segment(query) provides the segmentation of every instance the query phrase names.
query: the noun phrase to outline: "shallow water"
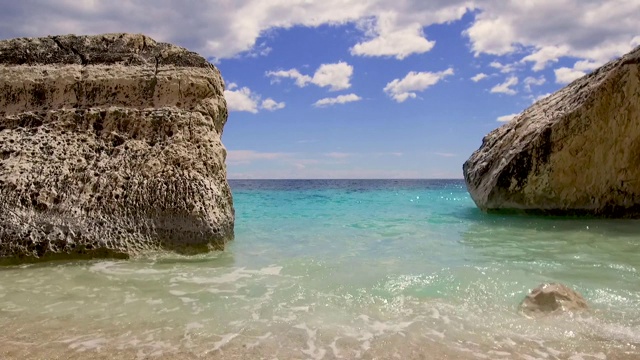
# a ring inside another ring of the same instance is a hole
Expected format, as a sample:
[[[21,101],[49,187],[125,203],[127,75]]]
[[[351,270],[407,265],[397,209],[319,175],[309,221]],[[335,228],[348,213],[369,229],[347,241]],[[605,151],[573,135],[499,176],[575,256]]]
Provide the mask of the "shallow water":
[[[417,359],[631,359],[640,358],[640,221],[550,218],[510,215],[485,215],[476,209],[461,181],[405,180],[365,181],[231,181],[236,211],[236,239],[222,252],[187,258],[162,253],[127,261],[93,261],[42,264],[0,269],[0,358],[184,358]],[[530,320],[517,313],[518,304],[529,290],[541,282],[562,281],[583,294],[592,307],[588,313]]]

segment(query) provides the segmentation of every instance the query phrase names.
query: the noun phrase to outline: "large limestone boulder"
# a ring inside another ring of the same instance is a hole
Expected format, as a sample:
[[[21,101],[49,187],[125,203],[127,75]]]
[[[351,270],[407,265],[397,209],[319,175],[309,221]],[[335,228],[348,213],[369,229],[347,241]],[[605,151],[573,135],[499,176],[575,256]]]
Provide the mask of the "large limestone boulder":
[[[576,312],[588,309],[587,301],[577,292],[563,284],[557,283],[548,283],[540,285],[531,291],[520,304],[520,308],[523,313],[528,316],[546,315],[567,312]]]
[[[228,112],[223,95],[224,85],[219,71],[202,57],[183,48],[155,41],[143,35],[108,34],[96,36],[56,36],[41,38],[25,38],[0,41],[0,263],[59,258],[97,257],[128,257],[145,251],[166,249],[184,253],[191,253],[223,248],[225,242],[233,236],[234,213],[231,194],[226,180],[225,149],[220,140]]]
[[[482,146],[464,163],[463,170],[468,189],[477,206],[485,211],[511,209],[554,214],[584,214],[617,217],[640,217],[640,47],[620,59],[611,62],[572,83],[550,96],[539,101],[510,122],[488,134],[483,140]]]

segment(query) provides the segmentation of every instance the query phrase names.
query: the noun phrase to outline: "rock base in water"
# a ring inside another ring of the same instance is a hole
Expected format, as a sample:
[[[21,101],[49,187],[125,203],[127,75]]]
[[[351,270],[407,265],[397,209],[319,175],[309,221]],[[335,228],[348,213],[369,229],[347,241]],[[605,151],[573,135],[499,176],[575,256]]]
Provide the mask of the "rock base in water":
[[[640,47],[630,53],[573,82],[557,92],[537,102],[511,121],[485,136],[479,149],[473,153],[463,166],[464,175],[470,195],[480,209],[489,212],[508,210],[539,214],[562,215],[586,215],[608,217],[640,218],[640,125]]]
[[[55,36],[40,38],[25,38],[0,41],[0,264],[54,259],[104,257],[124,258],[149,251],[168,250],[188,254],[223,248],[226,241],[233,237],[234,212],[231,193],[226,179],[225,150],[220,140],[228,113],[223,93],[224,84],[218,69],[197,54],[171,44],[159,43],[144,35],[108,34],[95,36]]]
[[[520,305],[521,311],[527,315],[542,315],[555,313],[580,311],[588,308],[586,300],[578,293],[565,285],[557,283],[549,283],[540,285],[531,291],[525,298]]]

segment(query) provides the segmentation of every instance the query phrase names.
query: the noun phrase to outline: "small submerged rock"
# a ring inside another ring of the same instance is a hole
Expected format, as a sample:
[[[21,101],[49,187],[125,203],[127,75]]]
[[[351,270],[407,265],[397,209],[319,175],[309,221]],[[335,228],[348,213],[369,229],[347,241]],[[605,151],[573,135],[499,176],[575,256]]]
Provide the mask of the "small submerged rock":
[[[588,308],[587,302],[582,295],[565,285],[558,283],[546,283],[538,286],[531,291],[520,304],[520,310],[526,315],[542,315],[563,312],[572,312],[584,310]]]

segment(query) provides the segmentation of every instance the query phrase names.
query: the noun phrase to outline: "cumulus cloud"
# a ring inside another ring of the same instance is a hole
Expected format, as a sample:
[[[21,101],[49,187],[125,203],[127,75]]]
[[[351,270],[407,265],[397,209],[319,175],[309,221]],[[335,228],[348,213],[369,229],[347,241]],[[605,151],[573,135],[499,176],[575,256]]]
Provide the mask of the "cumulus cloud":
[[[501,63],[497,61],[493,61],[488,65],[498,70],[503,73],[507,73],[514,72],[516,69],[515,64],[501,64]]]
[[[580,60],[582,61],[577,61],[574,65],[573,69],[580,71],[590,71],[594,70],[604,64],[603,63],[603,62],[592,61],[586,60]]]
[[[313,76],[303,75],[296,69],[273,71],[266,72],[266,76],[271,77],[275,83],[276,82],[283,78],[290,78],[295,80],[295,84],[300,87],[304,87],[310,83],[314,84],[320,87],[328,87],[332,91],[348,89],[351,85],[350,80],[353,73],[353,66],[352,66],[345,62],[337,62],[339,63],[327,64],[322,64],[316,71]]]
[[[270,71],[265,74],[270,77],[271,77],[273,82],[279,82],[283,78],[287,78],[294,79],[297,86],[301,87],[305,86],[312,81],[312,77],[305,75],[301,74],[297,69],[292,69],[288,70]]]
[[[423,1],[419,0],[399,1],[380,0],[366,2],[360,1],[366,9],[356,23],[359,29],[365,33],[365,40],[355,45],[350,49],[352,55],[363,56],[379,56],[394,57],[401,60],[413,54],[421,54],[429,51],[435,46],[435,41],[428,40],[423,31],[424,27],[434,24],[441,24],[460,19],[467,11],[473,8],[472,1],[462,0],[449,0]]]
[[[268,99],[263,100],[261,104],[261,108],[262,108],[269,111],[273,111],[277,110],[282,109],[286,106],[284,102],[278,102],[270,98],[266,98]]]
[[[351,86],[350,79],[353,73],[353,67],[345,62],[341,62],[333,64],[322,64],[316,71],[311,82],[316,85],[322,87],[328,87],[333,91],[347,89]]]
[[[640,2],[633,0],[542,0],[520,1],[488,0],[371,0],[331,0],[317,1],[283,0],[278,1],[244,0],[235,1],[209,0],[178,2],[167,0],[130,0],[125,2],[109,1],[35,0],[31,1],[4,1],[0,16],[0,38],[73,33],[90,34],[122,31],[148,34],[159,40],[179,44],[213,59],[231,58],[243,54],[247,56],[270,56],[269,44],[257,40],[271,29],[287,29],[295,26],[312,27],[327,25],[338,26],[355,23],[358,30],[350,50],[354,56],[386,56],[401,59],[432,50],[435,41],[428,39],[429,25],[444,24],[460,19],[471,11],[472,25],[463,33],[469,39],[471,51],[478,56],[484,54],[503,55],[512,53],[521,54],[523,63],[533,63],[533,70],[541,70],[563,56],[602,62],[626,52],[640,43],[640,22],[636,20],[640,10]]]
[[[488,77],[488,75],[484,73],[479,73],[477,74],[470,79],[474,82],[477,82],[482,80]]]
[[[518,92],[516,90],[512,88],[512,87],[518,84],[518,78],[515,76],[510,76],[506,81],[491,88],[490,92],[493,93],[503,93],[509,95],[514,95]]]
[[[546,83],[546,78],[543,76],[541,76],[537,78],[533,77],[528,77],[524,79],[524,85],[525,89],[527,92],[531,92],[531,86],[540,86]]]
[[[346,95],[340,95],[336,97],[328,98],[324,98],[317,101],[312,105],[318,107],[322,107],[329,106],[337,104],[343,104],[351,102],[360,101],[362,98],[355,94],[351,93]]]
[[[431,50],[435,44],[435,41],[430,41],[425,38],[420,24],[416,23],[404,29],[393,31],[381,31],[377,37],[362,43],[357,44],[351,48],[351,55],[370,56],[392,56],[401,60],[412,54],[418,54],[427,52]]]
[[[229,111],[242,111],[254,113],[254,114],[258,112],[258,106],[259,96],[252,93],[248,87],[237,88],[236,86],[231,86],[226,90],[224,92],[224,96],[226,100]],[[232,89],[237,89],[238,90],[229,90]]]
[[[422,28],[430,25],[450,22],[461,18],[473,5],[471,0],[401,1],[377,0],[373,1],[345,0],[306,1],[294,0],[269,1],[255,0],[226,1],[222,0],[206,0],[187,2],[177,2],[169,0],[130,0],[124,3],[111,1],[36,0],[27,2],[17,1],[4,3],[0,21],[0,33],[3,37],[36,36],[71,33],[99,33],[123,31],[148,34],[159,40],[177,43],[213,58],[230,58],[242,53],[254,56],[268,54],[268,46],[256,49],[256,40],[269,29],[299,26],[314,27],[326,24],[339,25],[350,23],[370,23],[370,27],[361,27],[364,33],[363,39],[352,46],[354,53],[371,56],[393,56],[401,58],[409,54],[427,51],[434,45],[422,35]]]
[[[270,98],[265,99],[261,103],[261,96],[252,92],[248,87],[240,87],[234,83],[230,83],[224,93],[224,95],[229,111],[247,112],[254,113],[258,113],[261,108],[269,111],[273,111],[281,109],[285,107],[285,102],[278,102]]]
[[[557,62],[560,57],[564,56],[569,53],[569,48],[565,45],[561,46],[544,46],[539,48],[533,53],[522,58],[522,62],[533,62],[532,71],[538,71],[543,70],[549,63],[553,62]]]
[[[629,51],[633,44],[633,39],[640,31],[640,24],[637,20],[637,16],[640,12],[640,2],[627,0],[590,1],[574,0],[548,1],[549,0],[522,1],[484,0],[475,2],[480,10],[471,26],[463,33],[470,38],[472,51],[477,55],[484,54],[505,55],[516,51],[530,53],[521,59],[525,62],[534,62],[533,70],[541,70],[564,55],[601,62]]]
[[[410,72],[402,79],[395,79],[387,84],[384,89],[385,93],[397,102],[401,103],[410,98],[416,98],[417,96],[416,92],[423,91],[429,87],[434,85],[446,77],[454,74],[453,68],[449,68],[439,72]]]
[[[583,71],[577,70],[570,68],[564,67],[559,68],[554,70],[556,79],[556,83],[561,84],[567,84],[587,74]]]
[[[472,45],[472,49],[477,57],[481,53],[496,55],[504,55],[515,50],[513,44],[515,41],[514,37],[510,30],[510,25],[505,20],[493,15],[493,12],[484,11],[477,16],[474,24],[468,29],[462,32],[471,39]]]
[[[575,62],[573,68],[563,67],[554,70],[555,75],[556,79],[556,83],[561,84],[566,84],[571,82],[585,75],[589,72],[597,68],[602,65],[601,61],[582,60]]]
[[[512,120],[521,114],[515,114],[511,114],[498,117],[497,120],[499,122],[508,122]]]

